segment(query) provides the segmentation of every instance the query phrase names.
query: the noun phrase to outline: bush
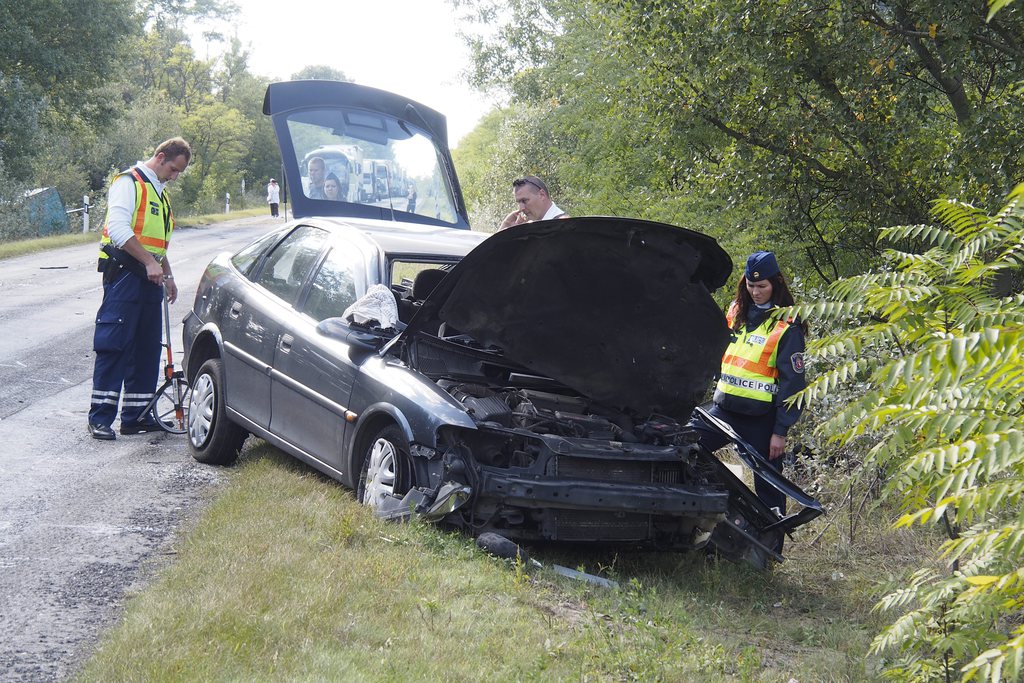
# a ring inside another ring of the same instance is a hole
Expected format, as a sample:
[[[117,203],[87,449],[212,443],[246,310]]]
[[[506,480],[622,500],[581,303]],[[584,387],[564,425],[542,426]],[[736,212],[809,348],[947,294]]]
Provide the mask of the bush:
[[[882,231],[881,238],[891,243],[919,245],[914,249],[885,251],[886,268],[834,282],[823,301],[795,307],[792,312],[835,328],[809,344],[809,353],[825,366],[798,400],[823,407],[827,416],[817,432],[842,448],[868,446],[863,465],[885,474],[885,494],[898,500],[904,510],[896,526],[939,524],[950,535],[943,547],[947,565],[945,573],[922,567],[907,586],[886,596],[878,606],[900,614],[875,640],[874,650],[895,656],[888,674],[904,680],[926,680],[936,677],[1014,679],[1024,673],[1024,634],[1020,606],[1024,601],[1024,461],[1024,298],[1019,283],[1024,259],[1024,184],[1015,188],[1003,210],[993,217],[952,199],[936,202],[933,213],[939,224],[892,227]]]

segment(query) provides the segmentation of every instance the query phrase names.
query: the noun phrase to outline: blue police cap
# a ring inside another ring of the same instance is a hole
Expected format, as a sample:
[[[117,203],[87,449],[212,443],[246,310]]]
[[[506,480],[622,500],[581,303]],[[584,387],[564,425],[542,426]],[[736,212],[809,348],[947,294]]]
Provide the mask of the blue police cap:
[[[774,254],[768,251],[759,251],[752,254],[748,257],[744,274],[747,281],[755,282],[767,279],[775,276],[779,274],[780,270]]]

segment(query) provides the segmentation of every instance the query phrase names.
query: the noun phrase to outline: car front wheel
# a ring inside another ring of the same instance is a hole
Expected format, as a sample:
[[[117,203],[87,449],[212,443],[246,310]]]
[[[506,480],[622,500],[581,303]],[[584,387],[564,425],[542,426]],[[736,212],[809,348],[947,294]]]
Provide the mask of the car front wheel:
[[[187,415],[188,442],[193,458],[203,464],[230,465],[235,461],[247,434],[245,430],[228,419],[224,403],[223,363],[218,357],[206,361],[200,368],[195,378],[189,400]]]
[[[371,507],[377,507],[384,503],[388,496],[403,497],[412,487],[412,466],[408,443],[402,431],[396,425],[389,425],[378,432],[369,443],[364,455],[357,495],[359,501]]]

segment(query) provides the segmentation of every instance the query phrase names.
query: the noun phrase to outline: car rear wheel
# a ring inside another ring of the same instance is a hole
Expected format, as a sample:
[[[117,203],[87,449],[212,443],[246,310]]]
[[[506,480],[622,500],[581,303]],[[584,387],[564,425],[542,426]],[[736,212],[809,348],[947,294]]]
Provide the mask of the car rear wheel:
[[[369,507],[379,507],[389,496],[402,497],[413,487],[412,463],[408,443],[402,431],[396,425],[390,425],[377,432],[365,450],[357,493],[358,500]]]
[[[204,464],[229,465],[235,461],[247,434],[246,430],[231,422],[227,417],[224,402],[223,362],[217,357],[206,361],[200,368],[195,378],[189,400],[189,406],[187,411],[189,448],[194,459]]]

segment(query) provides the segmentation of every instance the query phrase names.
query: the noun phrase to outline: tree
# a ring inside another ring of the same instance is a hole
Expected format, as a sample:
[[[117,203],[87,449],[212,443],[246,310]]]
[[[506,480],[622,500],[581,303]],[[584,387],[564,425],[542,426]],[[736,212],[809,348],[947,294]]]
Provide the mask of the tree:
[[[1020,102],[1024,32],[1020,12],[1013,6],[988,23],[983,5],[945,0],[834,3],[817,0],[753,4],[746,0],[660,1],[602,0],[581,4],[563,0],[457,1],[477,19],[497,21],[497,28],[473,40],[476,83],[510,92],[514,104],[553,102],[552,123],[564,133],[560,173],[580,169],[594,178],[580,188],[614,202],[607,178],[647,191],[643,204],[705,218],[716,232],[754,229],[761,244],[793,244],[809,270],[825,281],[860,270],[877,258],[875,226],[925,221],[928,199],[938,193],[975,197],[993,209],[1021,175],[1024,139],[1014,114]],[[623,201],[614,209],[634,213]]]
[[[238,12],[238,6],[233,3],[220,0],[145,0],[140,3],[141,11],[154,28],[161,32],[169,30],[177,32],[184,31],[186,23],[192,22],[217,24],[230,21]]]
[[[501,187],[501,183],[487,176],[497,168],[492,156],[495,150],[500,148],[500,135],[502,122],[506,116],[503,112],[495,110],[486,115],[460,142],[457,148],[451,151],[457,169],[465,201],[471,215],[471,223],[480,227],[487,225],[494,226],[501,220],[497,215],[477,216],[485,204],[490,204],[490,193],[505,191],[504,201],[508,202],[508,187]]]
[[[0,75],[0,161],[10,168],[10,173],[19,178],[24,178],[30,166],[32,152],[41,134],[40,125],[40,117],[45,107],[44,103],[19,77]]]
[[[100,125],[114,118],[117,103],[95,97],[94,90],[109,78],[123,58],[131,37],[139,31],[132,0],[26,0],[0,4],[0,141],[0,155],[9,174],[25,179],[30,173],[35,145],[50,131],[49,122],[59,128],[64,117],[72,117]]]
[[[148,158],[160,142],[181,133],[180,110],[173,105],[162,92],[154,92],[125,104],[117,121],[94,132],[89,144],[84,146],[76,156],[89,175],[88,189],[98,195],[106,189],[112,171],[122,170],[137,160]],[[124,83],[110,84],[107,89],[112,93],[118,92],[124,87]],[[58,151],[54,150],[50,155],[56,157]]]
[[[845,384],[857,384],[856,397],[817,428],[842,446],[863,438],[875,443],[866,465],[887,473],[887,493],[899,499],[905,511],[897,525],[942,523],[951,536],[944,548],[949,574],[922,568],[907,586],[882,599],[881,608],[904,612],[875,639],[875,650],[899,653],[889,672],[898,679],[919,680],[953,677],[1015,680],[1024,673],[1024,627],[1020,620],[1024,591],[1024,339],[1024,183],[1013,191],[1005,207],[994,216],[951,199],[936,202],[933,212],[939,224],[894,227],[881,231],[882,239],[894,244],[925,244],[921,251],[886,250],[886,268],[835,282],[826,301],[798,306],[792,312],[820,323],[836,322],[841,331],[811,342],[807,351],[821,369],[799,400],[820,403]]]
[[[491,113],[460,144],[453,154],[471,216],[471,222],[479,229],[494,230],[514,206],[511,181],[518,176],[532,174],[544,177],[554,200],[571,213],[577,208],[561,179],[548,172],[557,165],[553,157],[557,143],[553,137],[558,132],[550,128],[549,109],[542,105],[530,105]],[[569,201],[560,200],[565,195]]]
[[[108,77],[110,68],[116,63],[127,39],[138,32],[132,0],[25,0],[21,2],[4,3],[0,8],[0,72],[9,77],[16,77],[43,96],[51,98],[59,110],[63,105],[74,106],[88,99],[88,90]]]
[[[342,71],[326,65],[308,65],[292,75],[290,80],[329,80],[347,82],[353,82]]]
[[[252,143],[253,123],[234,105],[243,101],[247,112],[255,111],[257,120],[261,117],[262,88],[254,93],[247,63],[248,57],[237,40],[230,41],[229,52],[209,60],[198,59],[189,42],[186,27],[192,22],[209,23],[222,22],[238,11],[234,5],[214,0],[154,0],[145,5],[149,28],[136,52],[140,55],[123,87],[127,119],[131,113],[149,116],[156,129],[162,129],[168,115],[174,120],[173,134],[182,134],[193,146],[193,158],[189,172],[182,177],[177,206],[210,210],[221,208],[224,194],[238,190],[247,172],[241,167],[247,150]],[[146,121],[136,116],[132,120],[135,126],[145,125]],[[150,145],[150,138],[140,138],[136,145]],[[205,35],[221,41],[214,30]],[[251,97],[255,102],[245,102],[244,97]]]
[[[183,122],[183,134],[193,148],[193,160],[190,171],[181,178],[181,193],[188,203],[200,203],[208,210],[213,210],[222,201],[224,194],[237,187],[242,177],[240,162],[245,152],[245,145],[251,133],[252,124],[236,110],[211,99],[197,108]]]
[[[249,140],[244,144],[245,152],[239,161],[247,187],[262,187],[269,177],[281,176],[281,160],[276,138],[271,120],[262,113],[262,105],[268,82],[266,78],[255,76],[249,73],[247,64],[248,54],[242,51],[237,40],[231,42],[231,50],[223,58],[224,68],[215,76],[219,86],[219,96],[224,103],[236,110],[251,124]]]
[[[125,100],[131,102],[140,97],[147,97],[158,90],[187,113],[211,96],[214,84],[213,73],[214,63],[197,58],[184,33],[172,30],[166,31],[152,29],[146,34],[137,48],[139,56],[133,63],[133,69],[126,81]]]

